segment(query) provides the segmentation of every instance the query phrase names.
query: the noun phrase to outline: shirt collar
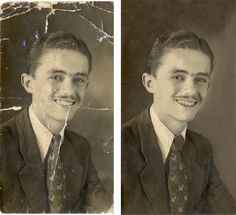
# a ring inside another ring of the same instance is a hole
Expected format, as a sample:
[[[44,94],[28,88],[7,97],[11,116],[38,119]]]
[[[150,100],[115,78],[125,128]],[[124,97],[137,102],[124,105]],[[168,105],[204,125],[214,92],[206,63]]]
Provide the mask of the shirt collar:
[[[158,142],[161,150],[163,161],[165,161],[167,157],[172,144],[173,140],[175,136],[158,117],[154,110],[153,104],[150,108],[150,114],[152,123],[156,134],[159,141]],[[182,132],[181,133],[181,134],[185,140],[186,135],[187,125]]]
[[[43,161],[45,158],[51,142],[52,140],[53,135],[39,120],[33,110],[32,105],[29,108],[29,115],[30,121],[32,125],[33,130],[35,134],[37,143],[40,151],[40,154]],[[64,133],[65,127],[63,127],[63,128],[59,134],[60,134],[62,139],[64,138]]]

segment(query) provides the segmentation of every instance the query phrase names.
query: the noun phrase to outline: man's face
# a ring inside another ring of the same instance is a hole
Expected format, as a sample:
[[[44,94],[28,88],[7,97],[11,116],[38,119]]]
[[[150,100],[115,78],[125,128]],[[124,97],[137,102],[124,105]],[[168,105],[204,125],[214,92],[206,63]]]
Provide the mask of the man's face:
[[[41,57],[39,60],[39,64],[36,69],[34,77],[33,76],[31,84],[32,88],[32,96],[33,108],[41,122],[50,125],[52,121],[57,122],[64,123],[72,118],[76,110],[76,106],[80,104],[84,96],[86,88],[88,83],[89,67],[88,60],[86,56],[77,51],[70,50],[64,49],[48,49]]]
[[[210,81],[211,67],[209,57],[205,54],[203,52],[191,49],[180,49],[168,49],[161,59],[160,65],[157,69],[156,76],[151,78],[151,92],[154,96],[154,108],[160,119],[165,123],[170,123],[174,121],[185,123],[192,120],[198,112],[204,102]]]

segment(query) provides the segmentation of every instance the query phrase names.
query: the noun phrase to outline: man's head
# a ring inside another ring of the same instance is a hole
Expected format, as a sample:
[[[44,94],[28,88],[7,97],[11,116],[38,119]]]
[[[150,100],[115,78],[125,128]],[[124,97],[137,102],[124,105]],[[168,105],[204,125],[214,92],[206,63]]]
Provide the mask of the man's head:
[[[80,104],[84,96],[88,83],[88,77],[91,70],[91,65],[92,57],[84,41],[76,38],[73,34],[60,32],[50,34],[44,38],[36,41],[33,45],[29,53],[27,60],[27,73],[22,74],[22,84],[26,90],[28,92],[32,94],[32,98],[33,108],[37,116],[42,123],[50,127],[50,124],[63,123],[67,120],[72,118],[76,110],[76,106]]]
[[[210,77],[213,67],[213,54],[206,41],[200,38],[195,34],[191,32],[179,31],[180,32],[175,32],[167,36],[162,36],[156,40],[150,52],[148,62],[148,73],[143,73],[143,83],[148,92],[152,93],[154,98],[154,108],[160,119],[166,124],[175,123],[173,122],[185,124],[193,119],[199,110],[203,103],[210,83]]]
[[[182,31],[178,31],[172,33],[168,35],[162,35],[156,39],[149,53],[147,62],[148,72],[149,73],[155,75],[159,66],[161,62],[161,59],[166,52],[171,49],[191,49],[200,51],[207,55],[209,57],[211,65],[211,72],[213,69],[213,63],[214,57],[213,53],[208,44],[205,40],[199,37],[194,33],[192,32]]]
[[[76,37],[72,34],[70,33],[66,33],[59,31],[60,32],[51,33],[35,41],[32,46],[28,54],[27,59],[26,65],[27,73],[34,75],[36,69],[38,65],[40,57],[46,52],[50,49],[64,49],[77,51],[86,56],[88,60],[89,66],[89,73],[91,72],[92,62],[92,57],[90,52],[85,42],[81,39]]]

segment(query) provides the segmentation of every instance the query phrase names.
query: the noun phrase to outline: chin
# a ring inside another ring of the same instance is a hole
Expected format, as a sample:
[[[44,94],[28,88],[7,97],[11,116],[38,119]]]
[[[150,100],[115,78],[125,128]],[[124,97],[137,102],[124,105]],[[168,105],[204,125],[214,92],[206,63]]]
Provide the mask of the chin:
[[[183,111],[179,112],[176,112],[176,114],[172,116],[177,120],[183,122],[188,122],[192,121],[195,117],[197,113],[197,111]]]
[[[186,123],[191,121],[195,118],[196,114],[196,113],[192,114],[182,114],[174,117],[179,121],[186,122]]]
[[[59,112],[55,112],[48,114],[50,117],[56,121],[60,122],[64,122],[63,123],[67,121],[70,121],[73,117],[75,113],[75,111],[72,112],[71,110],[69,113],[69,115],[67,111],[57,111]]]

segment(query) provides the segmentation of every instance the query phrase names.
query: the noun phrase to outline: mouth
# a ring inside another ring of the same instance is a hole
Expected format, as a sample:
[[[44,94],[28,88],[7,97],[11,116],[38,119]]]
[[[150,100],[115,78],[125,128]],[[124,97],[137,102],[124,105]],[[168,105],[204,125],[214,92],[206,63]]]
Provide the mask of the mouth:
[[[53,100],[56,104],[64,106],[72,106],[77,103],[76,102],[75,100],[67,99],[57,99],[59,98]]]
[[[176,102],[181,105],[185,107],[193,107],[195,106],[200,102],[196,100],[191,100],[187,99],[189,100],[183,99],[175,99]]]

